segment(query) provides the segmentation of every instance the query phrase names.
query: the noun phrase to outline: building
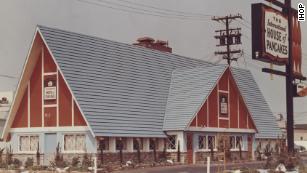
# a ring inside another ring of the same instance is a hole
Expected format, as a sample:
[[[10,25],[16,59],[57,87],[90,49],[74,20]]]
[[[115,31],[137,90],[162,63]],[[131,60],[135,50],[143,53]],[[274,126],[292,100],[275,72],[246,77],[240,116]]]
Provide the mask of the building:
[[[307,123],[306,112],[301,112],[303,113],[295,113],[294,118],[294,143],[298,146],[302,146],[306,148],[307,150]],[[286,115],[278,114],[277,119],[278,125],[281,129],[283,134],[283,136],[287,137],[286,122]]]
[[[153,160],[153,151],[160,153],[166,150],[168,157],[174,157],[179,149],[183,155],[181,161],[189,163],[202,162],[212,147],[213,151],[217,151],[218,141],[219,136],[228,135],[232,153],[236,153],[241,145],[245,158],[253,156],[255,140],[268,139],[278,139],[280,131],[272,114],[250,71],[221,65],[215,65],[208,62],[172,54],[170,49],[164,48],[158,49],[168,44],[157,44],[150,49],[137,45],[129,45],[99,38],[42,26],[38,26],[18,86],[13,104],[6,122],[2,138],[10,143],[15,155],[26,156],[36,153],[38,146],[46,164],[55,151],[57,145],[61,146],[62,152],[66,154],[97,153],[99,149],[104,149],[108,162],[113,163],[119,162],[118,151],[122,148],[124,152],[124,160],[135,160],[138,144],[140,144],[142,161]]]

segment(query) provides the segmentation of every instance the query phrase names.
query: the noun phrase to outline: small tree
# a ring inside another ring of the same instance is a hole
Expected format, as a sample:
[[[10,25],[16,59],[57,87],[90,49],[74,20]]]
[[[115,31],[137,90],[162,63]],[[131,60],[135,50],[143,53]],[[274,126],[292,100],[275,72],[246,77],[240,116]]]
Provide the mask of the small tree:
[[[6,155],[6,161],[7,165],[8,165],[12,164],[13,160],[13,151],[11,147],[11,144],[9,148],[7,148]]]

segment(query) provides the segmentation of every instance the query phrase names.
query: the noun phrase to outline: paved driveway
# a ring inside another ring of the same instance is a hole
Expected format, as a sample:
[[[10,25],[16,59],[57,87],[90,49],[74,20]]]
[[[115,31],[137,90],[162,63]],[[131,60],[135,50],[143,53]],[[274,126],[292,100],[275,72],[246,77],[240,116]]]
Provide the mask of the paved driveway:
[[[205,165],[182,165],[178,166],[174,166],[159,168],[158,167],[154,168],[137,169],[133,170],[127,170],[115,172],[118,173],[206,173],[207,171],[206,172],[207,169]],[[227,169],[240,167],[257,168],[262,167],[260,166],[264,163],[262,162],[251,162],[247,163],[233,164],[227,166]],[[211,166],[211,173],[215,173],[218,172],[218,169],[222,170],[223,168],[223,166],[222,165],[218,166],[219,165],[215,165]]]

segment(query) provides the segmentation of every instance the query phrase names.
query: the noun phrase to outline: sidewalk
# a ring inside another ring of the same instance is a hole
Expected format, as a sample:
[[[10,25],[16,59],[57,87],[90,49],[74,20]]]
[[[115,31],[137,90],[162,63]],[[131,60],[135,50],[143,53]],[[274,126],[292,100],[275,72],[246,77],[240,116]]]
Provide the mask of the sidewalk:
[[[127,170],[117,171],[114,173],[205,173],[207,169],[207,166],[203,164],[197,164],[193,165],[184,165],[170,166],[164,167],[142,168]],[[266,162],[263,161],[251,161],[247,162],[235,163],[230,163],[226,164],[226,169],[236,168],[239,167],[258,168]],[[224,169],[224,165],[222,163],[218,164],[214,162],[211,166],[211,171],[212,173],[217,172],[218,169],[222,170]]]

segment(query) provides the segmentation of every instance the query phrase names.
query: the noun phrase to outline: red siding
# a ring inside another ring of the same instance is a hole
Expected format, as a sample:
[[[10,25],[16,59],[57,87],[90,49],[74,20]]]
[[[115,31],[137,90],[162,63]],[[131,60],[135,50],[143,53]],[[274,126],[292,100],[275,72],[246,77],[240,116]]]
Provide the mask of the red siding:
[[[209,127],[218,127],[218,113],[217,96],[217,89],[216,86],[210,95],[209,98]]]
[[[86,123],[80,111],[75,102],[74,103],[74,125],[77,126],[86,126]]]
[[[207,125],[206,122],[207,124],[207,102],[205,102],[205,103],[201,108],[197,115],[198,120],[197,122],[197,126],[199,127],[203,127]]]
[[[26,89],[22,99],[18,109],[16,115],[12,124],[12,128],[23,127],[27,127],[28,125],[28,91],[27,93],[28,89],[27,87]]]
[[[219,90],[229,91],[228,90],[228,84],[229,72],[230,74],[229,70],[228,68],[222,76],[220,80],[219,81]]]
[[[230,79],[230,83],[229,81],[230,86],[229,87],[230,91],[229,95],[230,109],[230,128],[238,128],[238,95],[239,97],[238,92],[236,88],[235,83],[232,77],[231,75]]]
[[[44,126],[47,127],[55,127],[57,125],[57,121],[56,112],[57,111],[56,107],[47,107],[45,108],[44,117]]]
[[[33,127],[41,127],[42,125],[42,82],[42,60],[40,56],[38,59],[38,60],[37,64],[36,64],[30,80],[30,126]]]
[[[254,125],[250,115],[248,113],[246,105],[244,103],[233,77],[228,69],[222,76],[219,82],[218,81],[219,86],[219,90],[222,90],[226,92],[219,92],[219,96],[217,93],[217,88],[216,86],[209,96],[207,101],[205,103],[201,108],[197,114],[197,127],[204,127],[204,125],[210,127],[231,128],[238,128],[238,113],[240,114],[239,116],[240,128],[245,128],[255,129],[255,125]],[[227,97],[227,91],[229,92],[228,103],[229,101],[228,114],[228,119],[218,119],[218,100],[220,94],[225,94]],[[196,116],[192,122],[190,126],[196,126]],[[207,116],[207,104],[209,104],[209,118]],[[209,120],[207,123],[207,117]],[[229,86],[229,91],[227,90]],[[239,110],[237,109],[239,105]],[[209,126],[208,125],[209,122]]]
[[[50,72],[56,72],[57,70],[56,64],[54,62],[47,48],[45,46],[44,48],[44,71],[45,73]]]
[[[59,125],[62,126],[71,126],[72,124],[72,95],[71,95],[69,90],[65,83],[65,82],[61,74],[59,72],[59,86],[60,90],[59,91]]]
[[[219,122],[219,127],[222,128],[229,128],[229,121],[228,120],[220,119]]]

